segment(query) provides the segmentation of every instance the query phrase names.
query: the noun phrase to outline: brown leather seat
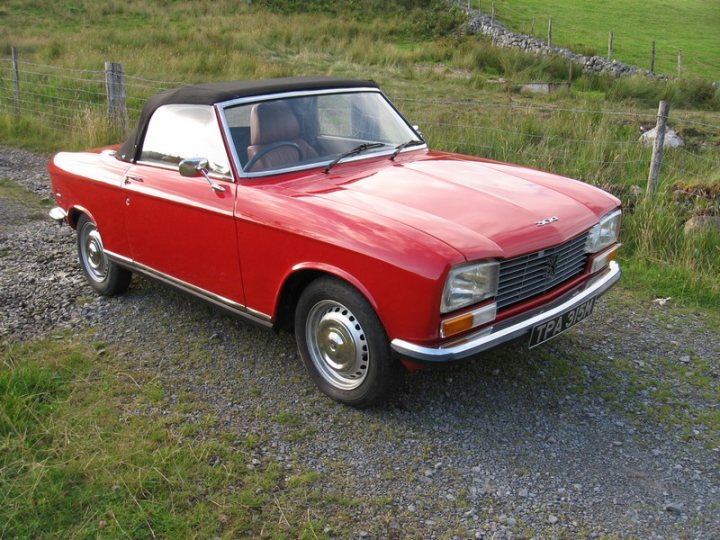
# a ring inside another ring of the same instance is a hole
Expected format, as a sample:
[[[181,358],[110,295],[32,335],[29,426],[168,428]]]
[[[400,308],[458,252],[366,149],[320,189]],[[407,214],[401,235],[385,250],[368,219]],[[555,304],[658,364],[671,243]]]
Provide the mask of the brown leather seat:
[[[248,161],[263,151],[267,152],[251,166],[250,171],[257,171],[291,166],[296,163],[317,156],[317,152],[304,140],[299,137],[299,123],[289,106],[284,101],[275,101],[256,104],[251,108],[250,123],[250,145],[247,149]],[[282,145],[278,144],[284,142],[293,144]],[[271,145],[276,147],[268,149]]]

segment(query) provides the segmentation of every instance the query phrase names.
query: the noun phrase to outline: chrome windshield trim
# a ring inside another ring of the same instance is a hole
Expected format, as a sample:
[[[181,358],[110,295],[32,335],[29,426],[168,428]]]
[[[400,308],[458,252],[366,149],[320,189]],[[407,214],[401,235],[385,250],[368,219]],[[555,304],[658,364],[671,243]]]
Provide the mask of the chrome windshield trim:
[[[225,109],[239,105],[279,99],[323,95],[371,92],[381,95],[409,128],[424,141],[417,131],[396,108],[389,99],[378,87],[357,87],[353,88],[338,88],[318,90],[295,91],[239,98],[215,104],[220,112],[220,123],[238,174],[238,179],[248,179],[261,178],[317,168],[322,168],[334,161],[330,159],[325,161],[279,169],[252,173],[243,171],[235,146],[231,142],[233,141],[225,114]],[[386,155],[392,155],[396,146],[389,144],[387,150],[383,149],[377,152],[365,153],[342,160],[345,163],[362,160],[371,157],[378,157]],[[426,141],[424,144],[403,149],[400,153],[428,148]]]
[[[217,106],[223,109],[241,104],[296,97],[345,93],[368,92],[374,92],[382,94],[382,91],[376,87],[351,87],[347,88],[335,88],[316,90],[290,91],[286,92],[244,97],[217,103]]]
[[[136,262],[129,258],[111,251],[105,250],[105,254],[113,261],[136,272],[142,273],[167,284],[179,288],[185,292],[207,301],[217,306],[225,309],[237,315],[244,317],[262,325],[268,327],[272,327],[272,318],[268,315],[206,290],[181,280],[142,264]]]
[[[592,277],[588,281],[546,305],[503,321],[491,327],[482,329],[468,336],[432,347],[420,345],[399,339],[392,340],[391,347],[397,354],[413,359],[430,362],[442,362],[460,360],[476,354],[523,335],[530,331],[535,326],[553,318],[593,297],[597,297],[605,293],[619,280],[621,272],[619,266],[615,261],[611,261],[607,269]]]

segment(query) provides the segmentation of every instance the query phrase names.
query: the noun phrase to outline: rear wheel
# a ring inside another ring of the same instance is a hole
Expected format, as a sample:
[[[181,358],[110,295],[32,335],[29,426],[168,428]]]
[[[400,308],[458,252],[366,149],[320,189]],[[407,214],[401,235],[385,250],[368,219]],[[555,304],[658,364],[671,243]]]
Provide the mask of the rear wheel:
[[[131,277],[131,272],[108,259],[104,249],[101,236],[94,222],[88,216],[84,215],[78,220],[77,231],[78,251],[79,261],[86,278],[92,287],[100,294],[109,296],[123,293],[128,287]]]
[[[302,294],[296,307],[295,322],[295,334],[301,356],[310,375],[320,389],[335,400],[359,408],[376,404],[386,399],[396,385],[400,371],[399,364],[392,356],[387,335],[379,319],[366,299],[353,287],[338,279],[327,277],[312,282]]]

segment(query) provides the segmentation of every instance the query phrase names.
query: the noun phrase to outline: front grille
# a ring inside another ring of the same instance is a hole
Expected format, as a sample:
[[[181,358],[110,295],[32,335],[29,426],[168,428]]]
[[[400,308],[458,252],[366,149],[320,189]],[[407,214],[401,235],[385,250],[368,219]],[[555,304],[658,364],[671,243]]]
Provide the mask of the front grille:
[[[500,262],[498,293],[496,299],[498,310],[548,291],[579,274],[584,270],[587,262],[587,255],[584,250],[588,232],[559,246],[532,253]]]

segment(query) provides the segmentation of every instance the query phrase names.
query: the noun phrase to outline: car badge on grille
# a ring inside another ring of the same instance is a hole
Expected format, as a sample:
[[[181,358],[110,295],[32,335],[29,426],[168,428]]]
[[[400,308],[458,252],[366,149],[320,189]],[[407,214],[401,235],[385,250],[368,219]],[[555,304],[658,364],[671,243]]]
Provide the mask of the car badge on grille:
[[[537,227],[538,226],[542,226],[559,221],[559,218],[556,216],[552,216],[536,222]]]
[[[557,253],[548,257],[546,261],[546,277],[551,278],[555,277],[558,267],[560,257]]]

